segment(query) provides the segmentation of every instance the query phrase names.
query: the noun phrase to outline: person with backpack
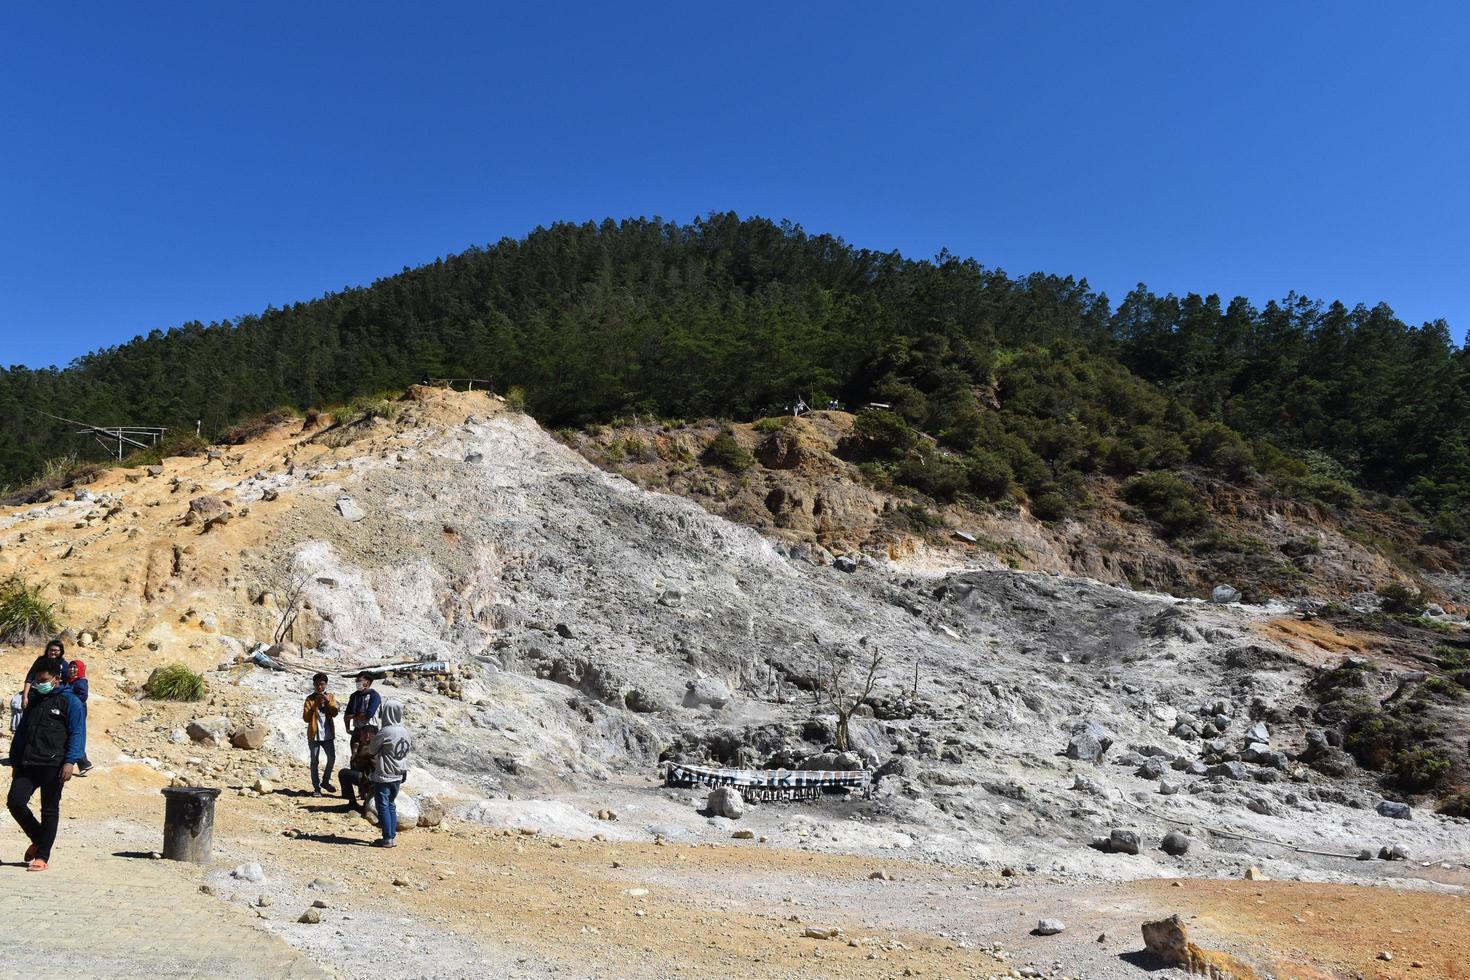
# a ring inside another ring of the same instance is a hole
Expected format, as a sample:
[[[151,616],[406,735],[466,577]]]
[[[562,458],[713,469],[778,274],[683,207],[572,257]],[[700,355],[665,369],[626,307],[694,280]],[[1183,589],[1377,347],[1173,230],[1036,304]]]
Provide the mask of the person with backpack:
[[[353,732],[364,726],[371,725],[376,726],[381,706],[381,697],[377,691],[372,689],[374,676],[369,670],[363,670],[357,675],[356,682],[357,690],[352,693],[347,703],[344,719],[348,732]]]
[[[86,666],[84,662],[78,659],[72,661],[64,670],[66,680],[71,687],[73,693],[81,703],[85,710],[88,701],[89,683],[86,677]],[[84,754],[78,765],[77,775],[84,777],[94,766]]]
[[[42,658],[34,668],[29,701],[14,739],[11,752],[12,780],[7,801],[8,810],[32,843],[25,853],[28,871],[46,871],[59,824],[62,789],[86,754],[85,708],[64,680],[64,671],[58,658]],[[39,790],[41,795],[40,820],[30,811],[30,799]]]
[[[24,711],[29,701],[31,691],[34,684],[37,670],[45,661],[53,659],[59,663],[60,669],[59,679],[64,679],[68,668],[68,663],[65,658],[65,648],[61,640],[53,639],[46,646],[42,655],[36,658],[26,675],[23,686],[22,693],[21,710]]]
[[[330,792],[334,791],[331,781],[335,764],[335,719],[339,712],[335,697],[326,691],[329,678],[325,673],[319,672],[313,676],[314,692],[305,699],[302,718],[306,723],[310,755],[311,771],[314,795],[321,796],[323,788]],[[326,757],[325,778],[323,782],[320,767],[320,755],[324,752]]]
[[[396,798],[408,769],[407,761],[412,748],[412,739],[403,723],[403,704],[396,700],[387,700],[381,706],[382,729],[369,741],[366,751],[373,759],[373,769],[369,777],[373,786],[381,838],[372,842],[372,846],[390,848],[396,846],[397,822]]]

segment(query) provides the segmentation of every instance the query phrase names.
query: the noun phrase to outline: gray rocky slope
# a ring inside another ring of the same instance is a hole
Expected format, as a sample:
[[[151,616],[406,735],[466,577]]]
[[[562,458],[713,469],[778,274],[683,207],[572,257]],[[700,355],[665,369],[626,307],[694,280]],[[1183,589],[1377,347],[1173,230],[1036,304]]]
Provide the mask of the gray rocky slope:
[[[243,505],[268,494],[292,505],[263,523],[259,545],[242,556],[244,578],[303,581],[306,604],[295,633],[311,658],[342,668],[386,660],[445,658],[462,674],[457,689],[402,685],[428,786],[458,788],[458,817],[586,835],[728,839],[730,821],[700,814],[704,795],[657,787],[660,759],[752,766],[792,766],[829,748],[835,720],[810,691],[824,661],[858,670],[874,649],[883,655],[875,696],[853,721],[854,748],[883,774],[873,799],[756,806],[742,820],[776,843],[860,851],[894,847],[953,863],[1020,863],[1071,876],[1236,875],[1253,863],[1274,874],[1334,880],[1405,874],[1411,863],[1351,859],[1396,844],[1419,862],[1466,862],[1466,824],[1415,806],[1408,821],[1380,814],[1381,790],[1359,773],[1327,777],[1303,760],[1341,753],[1312,728],[1309,666],[1268,642],[1253,626],[1289,610],[1201,604],[1073,579],[1000,570],[917,571],[869,558],[851,572],[814,564],[679,497],[646,491],[594,467],[533,423],[481,399],[453,425],[377,422],[330,454],[280,475],[219,484]],[[244,679],[264,700],[283,740],[299,739],[299,678],[255,670]],[[615,825],[585,815],[607,806],[621,813]]]

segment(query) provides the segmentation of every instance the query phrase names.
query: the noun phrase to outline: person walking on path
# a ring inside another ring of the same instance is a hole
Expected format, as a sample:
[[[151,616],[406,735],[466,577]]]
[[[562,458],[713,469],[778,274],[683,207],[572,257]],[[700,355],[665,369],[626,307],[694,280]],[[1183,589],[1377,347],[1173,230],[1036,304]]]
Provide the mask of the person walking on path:
[[[334,695],[327,692],[328,676],[320,672],[313,676],[314,692],[304,700],[303,719],[307,725],[307,736],[309,745],[312,782],[314,795],[321,796],[323,788],[333,793],[332,778],[335,762],[335,719],[339,711]],[[325,783],[321,777],[320,756],[325,753]]]
[[[85,707],[63,680],[64,672],[59,659],[44,657],[33,670],[34,678],[29,705],[23,714],[11,748],[12,780],[7,801],[9,811],[31,842],[24,856],[30,872],[47,870],[59,823],[62,789],[86,754]],[[40,820],[30,811],[29,802],[38,789],[41,795]]]
[[[398,700],[387,700],[381,706],[382,727],[368,744],[367,753],[373,757],[374,765],[370,778],[373,782],[378,820],[382,836],[371,846],[396,847],[397,821],[396,796],[407,773],[409,756],[412,749],[412,741],[408,731],[402,723],[404,706]]]
[[[86,677],[86,664],[80,660],[73,660],[65,669],[65,679],[71,688],[72,692],[86,710],[89,694],[89,682]],[[77,775],[85,777],[94,766],[83,752],[83,756],[78,765]]]
[[[38,668],[46,661],[55,659],[59,664],[60,672],[56,680],[61,681],[65,679],[68,668],[68,664],[65,658],[65,648],[61,640],[53,639],[46,646],[42,655],[36,658],[26,675],[23,686],[21,707],[23,712],[28,704]]]
[[[357,688],[349,698],[344,718],[347,731],[350,733],[366,725],[377,725],[381,704],[381,697],[377,691],[372,688],[373,676],[371,672],[364,670],[357,675],[356,682]]]

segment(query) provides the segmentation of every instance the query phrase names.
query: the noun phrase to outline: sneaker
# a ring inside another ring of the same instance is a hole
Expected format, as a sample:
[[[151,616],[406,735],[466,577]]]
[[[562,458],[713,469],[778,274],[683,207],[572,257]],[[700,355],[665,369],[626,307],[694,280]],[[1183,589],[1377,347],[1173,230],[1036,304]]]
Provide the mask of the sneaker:
[[[27,872],[35,872],[46,871],[48,867],[47,861],[39,858],[34,858],[28,862]]]
[[[372,841],[370,846],[385,848],[391,848],[396,846],[396,840],[383,839],[381,838]]]
[[[334,794],[336,793],[336,789],[332,784],[324,783],[322,787],[323,791]]]
[[[321,789],[313,790],[313,796],[318,797],[323,797],[323,792]]]
[[[79,776],[86,776],[95,766],[89,762],[87,762],[82,764],[78,767],[77,774]]]

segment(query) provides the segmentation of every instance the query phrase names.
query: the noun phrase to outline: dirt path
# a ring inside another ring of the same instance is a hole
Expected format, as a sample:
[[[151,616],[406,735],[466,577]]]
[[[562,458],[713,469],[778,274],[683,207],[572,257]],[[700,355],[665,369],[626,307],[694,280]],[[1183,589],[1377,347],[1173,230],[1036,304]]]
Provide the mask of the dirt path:
[[[0,841],[6,861],[0,868],[0,947],[6,976],[316,978],[328,975],[310,958],[260,927],[255,916],[242,906],[215,901],[199,893],[200,873],[113,849],[102,834],[77,834],[77,822],[67,821],[66,835],[53,855],[53,867],[43,874],[28,873],[20,859],[27,841],[6,815]]]
[[[1177,911],[1189,922],[1196,940],[1284,977],[1381,976],[1460,977],[1470,955],[1470,909],[1463,898],[1418,891],[1295,883],[1197,880],[1090,884],[1019,874],[1008,878],[915,863],[775,849],[755,842],[697,846],[565,841],[467,826],[405,833],[391,853],[367,848],[373,829],[329,800],[276,794],[259,799],[223,794],[210,869],[113,855],[157,848],[162,808],[151,769],[121,764],[98,772],[69,789],[55,871],[44,878],[15,870],[1,942],[78,917],[92,923],[86,934],[106,939],[66,948],[77,975],[312,975],[302,957],[258,928],[264,927],[328,969],[345,976],[461,976],[468,972],[521,977],[669,977],[722,973],[745,977],[988,977],[1029,966],[1048,977],[1171,976],[1141,972],[1139,923]],[[268,881],[257,885],[230,877],[230,869],[244,862],[260,862]],[[1063,918],[1068,931],[1052,938],[1029,935],[1039,917]],[[321,925],[295,921],[316,900],[325,901]],[[19,850],[19,833],[8,823],[0,833],[0,848]],[[806,938],[809,927],[841,929],[839,939]],[[230,965],[231,950],[249,949],[249,966]],[[216,889],[213,898],[198,891],[205,880]]]

